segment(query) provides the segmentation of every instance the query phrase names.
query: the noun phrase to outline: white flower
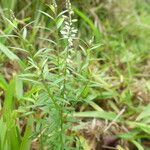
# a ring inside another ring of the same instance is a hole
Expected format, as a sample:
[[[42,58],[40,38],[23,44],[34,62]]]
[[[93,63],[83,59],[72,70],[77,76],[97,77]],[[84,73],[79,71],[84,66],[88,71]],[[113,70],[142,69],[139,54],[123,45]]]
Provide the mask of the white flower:
[[[72,19],[72,17],[74,14],[73,9],[72,11],[70,0],[66,0],[66,8],[68,11],[67,10],[68,14],[69,15],[63,15],[64,20],[65,20],[64,22],[64,26],[61,31],[60,31],[64,39],[67,39],[69,46],[70,47],[74,46],[73,45],[73,41],[75,38],[78,30],[76,28],[75,30],[74,23],[78,20],[76,19]]]

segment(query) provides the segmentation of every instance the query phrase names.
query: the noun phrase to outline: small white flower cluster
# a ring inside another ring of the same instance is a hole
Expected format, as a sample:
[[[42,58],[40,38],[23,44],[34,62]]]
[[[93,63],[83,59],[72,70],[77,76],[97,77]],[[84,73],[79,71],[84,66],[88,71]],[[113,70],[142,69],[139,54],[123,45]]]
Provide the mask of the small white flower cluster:
[[[61,31],[60,31],[63,36],[64,39],[67,39],[69,47],[72,47],[73,45],[73,41],[75,38],[78,30],[73,26],[73,22],[74,24],[77,20],[76,19],[72,19],[72,17],[74,14],[73,9],[72,11],[70,0],[66,0],[66,7],[68,14],[69,15],[63,15],[64,19],[64,26]]]
[[[53,0],[53,4],[54,8],[57,8],[57,4],[55,0]]]

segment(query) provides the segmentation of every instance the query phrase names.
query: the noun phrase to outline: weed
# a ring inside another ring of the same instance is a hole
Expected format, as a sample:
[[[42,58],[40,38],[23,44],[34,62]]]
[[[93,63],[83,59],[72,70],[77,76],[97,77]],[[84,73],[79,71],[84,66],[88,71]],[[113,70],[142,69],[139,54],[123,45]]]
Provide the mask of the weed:
[[[80,2],[67,0],[63,2],[53,0],[49,2],[45,0],[44,1],[36,0],[31,1],[1,0],[0,5],[0,88],[0,150],[27,150],[31,149],[48,150],[69,150],[73,149],[78,150],[85,149],[83,150],[116,149],[121,150],[134,149],[143,150],[149,148],[149,137],[150,133],[149,120],[149,61],[149,22],[150,18],[148,1],[144,0],[123,1],[111,0],[102,1],[98,0],[86,2],[82,0]]]

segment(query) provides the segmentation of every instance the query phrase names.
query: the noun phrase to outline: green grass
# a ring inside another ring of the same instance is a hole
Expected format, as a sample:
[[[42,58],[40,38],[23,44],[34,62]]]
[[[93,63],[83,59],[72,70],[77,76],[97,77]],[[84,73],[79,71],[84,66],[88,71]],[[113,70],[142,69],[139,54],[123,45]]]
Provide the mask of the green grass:
[[[148,150],[150,145],[143,144],[150,141],[150,122],[149,118],[150,114],[150,79],[149,73],[150,65],[150,54],[149,50],[150,38],[150,10],[149,1],[131,0],[121,1],[122,0],[103,1],[86,1],[82,0],[79,2],[74,0],[70,2],[69,0],[64,1],[64,3],[52,1],[28,0],[24,1],[8,0],[1,0],[0,3],[0,129],[1,133],[0,138],[0,150],[27,150],[31,149],[42,150],[79,150],[102,149],[111,145],[105,144],[107,136],[115,137],[119,138],[119,142],[115,149],[120,150],[132,149],[133,146],[140,150]]]

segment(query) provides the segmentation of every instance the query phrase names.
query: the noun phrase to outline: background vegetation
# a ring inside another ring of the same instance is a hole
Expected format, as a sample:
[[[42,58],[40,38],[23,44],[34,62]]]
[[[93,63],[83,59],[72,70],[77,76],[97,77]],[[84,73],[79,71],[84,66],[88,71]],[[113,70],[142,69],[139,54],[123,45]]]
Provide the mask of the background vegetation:
[[[144,0],[74,0],[70,1],[52,0],[0,0],[0,133],[0,150],[74,150],[102,150],[106,149],[129,150],[148,150],[150,146],[150,79],[150,54],[149,50],[150,38],[150,0]]]

